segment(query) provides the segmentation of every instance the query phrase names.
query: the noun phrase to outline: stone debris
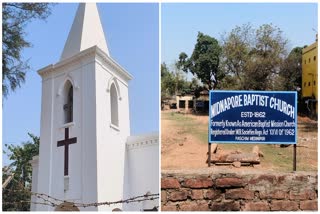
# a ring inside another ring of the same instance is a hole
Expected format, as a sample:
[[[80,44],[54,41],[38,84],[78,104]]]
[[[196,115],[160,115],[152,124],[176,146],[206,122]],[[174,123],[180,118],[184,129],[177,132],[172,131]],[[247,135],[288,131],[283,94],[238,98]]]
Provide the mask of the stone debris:
[[[252,152],[250,153],[245,153],[239,150],[231,151],[223,151],[219,146],[218,148],[217,144],[212,144],[212,148],[211,159],[211,163],[213,163],[217,165],[226,165],[224,164],[230,165],[234,167],[239,168],[242,166],[254,165],[255,164],[260,164],[260,157],[264,157],[264,155],[260,150],[258,146],[254,146]]]
[[[241,162],[233,162],[232,165],[237,168],[240,168],[241,166]]]

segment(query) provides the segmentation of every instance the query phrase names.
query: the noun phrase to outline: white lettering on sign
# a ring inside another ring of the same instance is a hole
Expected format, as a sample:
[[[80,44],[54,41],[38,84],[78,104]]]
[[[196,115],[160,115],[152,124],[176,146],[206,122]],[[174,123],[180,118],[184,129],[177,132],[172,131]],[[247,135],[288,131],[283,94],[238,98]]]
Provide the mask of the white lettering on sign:
[[[236,96],[232,96],[219,101],[211,106],[212,111],[211,109],[212,115],[213,117],[225,111],[230,110],[230,108],[242,107],[242,95],[238,95]]]
[[[284,101],[283,100],[272,97],[270,99],[270,108],[274,109],[278,111],[282,112],[287,115],[294,119],[295,117],[295,109],[292,105],[288,104]]]
[[[267,103],[268,103],[269,96],[253,94],[244,94],[244,106],[254,106],[252,105],[259,106],[263,106],[267,107]]]

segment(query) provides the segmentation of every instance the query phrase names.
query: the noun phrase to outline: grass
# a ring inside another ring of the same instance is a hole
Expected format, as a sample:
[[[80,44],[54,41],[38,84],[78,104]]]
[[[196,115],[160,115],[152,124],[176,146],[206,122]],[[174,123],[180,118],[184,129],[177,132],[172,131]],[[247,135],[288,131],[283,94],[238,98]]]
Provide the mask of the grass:
[[[166,112],[167,113],[162,113],[162,119],[171,120],[178,130],[178,134],[182,134],[187,133],[195,137],[201,141],[202,142],[207,143],[208,141],[208,127],[195,120],[194,118],[190,117],[187,115],[179,113],[171,112],[170,113]]]
[[[286,147],[284,148],[280,148],[279,145],[261,144],[221,144],[218,146],[224,150],[239,150],[243,152],[251,152],[254,145],[258,145],[260,150],[264,155],[261,159],[261,166],[264,168],[272,169],[277,171],[281,171],[285,172],[292,171],[293,167],[293,146]],[[187,133],[191,135],[197,139],[207,145],[208,139],[208,128],[206,124],[200,122],[194,118],[184,114],[172,112],[162,112],[162,119],[171,120],[176,128],[177,126],[178,134],[183,136],[183,134]],[[308,159],[311,154],[305,154],[303,148],[298,147],[297,160],[297,169],[300,171],[317,171],[317,167],[308,163]],[[316,155],[313,153],[312,155],[317,159]]]

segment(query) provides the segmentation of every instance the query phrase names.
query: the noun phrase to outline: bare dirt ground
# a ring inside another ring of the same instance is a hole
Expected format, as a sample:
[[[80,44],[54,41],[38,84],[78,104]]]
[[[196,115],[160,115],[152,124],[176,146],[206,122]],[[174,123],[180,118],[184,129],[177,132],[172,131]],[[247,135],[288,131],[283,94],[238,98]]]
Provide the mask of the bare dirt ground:
[[[175,169],[190,168],[188,169],[203,167],[206,161],[206,154],[208,149],[207,145],[202,142],[197,138],[189,134],[182,129],[175,125],[173,121],[171,120],[162,119],[161,122],[162,135],[161,142],[161,169]],[[203,120],[202,122],[205,124],[204,118],[200,117],[199,120]]]
[[[207,141],[208,125],[208,116],[197,116],[189,114],[181,114],[171,110],[162,112],[161,123],[162,134],[161,143],[161,166],[162,170],[177,169],[191,169],[208,168],[206,163],[208,147]],[[317,171],[318,162],[317,157],[318,156],[317,149],[318,142],[317,131],[317,122],[306,117],[298,117],[298,133],[297,156],[297,171]],[[293,147],[291,146],[281,149],[279,145],[274,145],[258,144],[259,148],[265,156],[261,158],[261,163],[257,168],[262,170],[283,171],[292,171]],[[234,151],[251,152],[253,145],[229,144],[219,144],[218,148],[223,151]],[[241,170],[244,168],[248,170],[256,170],[252,167],[242,167],[235,170]],[[230,168],[233,166],[213,166],[221,168]]]

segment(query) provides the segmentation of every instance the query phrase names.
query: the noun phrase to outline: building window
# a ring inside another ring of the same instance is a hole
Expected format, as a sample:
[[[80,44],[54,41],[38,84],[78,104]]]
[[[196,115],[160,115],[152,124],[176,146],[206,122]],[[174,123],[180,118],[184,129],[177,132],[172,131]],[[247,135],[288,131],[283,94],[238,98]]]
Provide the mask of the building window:
[[[310,82],[308,82],[308,86],[310,86]]]
[[[111,110],[111,124],[115,126],[119,127],[118,110],[118,96],[116,88],[114,82],[111,86],[110,90],[110,94]]]
[[[179,108],[183,108],[184,110],[186,102],[185,100],[184,100],[179,100]]]
[[[64,103],[63,107],[64,113],[64,121],[65,123],[69,123],[73,121],[73,87],[70,81],[68,80],[65,85],[64,90]]]
[[[314,56],[314,61],[316,61],[316,56]]]
[[[314,85],[316,85],[316,81],[314,81]]]

